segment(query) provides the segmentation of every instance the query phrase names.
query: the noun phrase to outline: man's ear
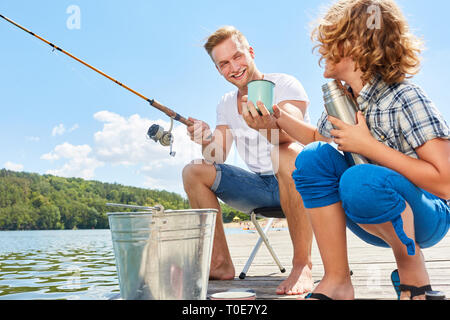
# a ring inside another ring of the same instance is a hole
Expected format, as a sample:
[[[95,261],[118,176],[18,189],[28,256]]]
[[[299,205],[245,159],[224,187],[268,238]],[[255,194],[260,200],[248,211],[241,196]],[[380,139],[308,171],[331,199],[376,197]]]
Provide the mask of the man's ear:
[[[249,48],[249,52],[253,60],[254,58],[255,60],[255,52],[253,48],[253,47],[250,46]]]

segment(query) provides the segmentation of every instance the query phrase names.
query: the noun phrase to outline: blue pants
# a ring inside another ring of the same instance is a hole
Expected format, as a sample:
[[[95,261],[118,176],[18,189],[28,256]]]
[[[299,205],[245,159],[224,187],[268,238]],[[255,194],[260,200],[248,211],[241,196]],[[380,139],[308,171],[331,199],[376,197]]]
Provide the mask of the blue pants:
[[[316,142],[306,147],[296,160],[296,170],[293,175],[297,190],[301,195],[307,209],[325,207],[341,201],[346,214],[348,228],[364,241],[375,246],[390,247],[381,239],[368,233],[358,226],[358,224],[380,224],[388,222],[392,223],[398,237],[407,248],[409,256],[415,254],[415,242],[406,236],[403,229],[403,222],[401,216],[408,202],[414,214],[415,240],[421,248],[427,248],[433,246],[443,239],[449,230],[450,222],[450,209],[446,202],[428,192],[417,187],[404,177],[396,172],[387,168],[373,165],[360,165],[349,168],[342,154],[330,145],[322,142]]]
[[[278,181],[274,175],[262,175],[247,171],[243,169],[234,166],[223,164],[215,164],[216,170],[216,178],[211,189],[218,198],[233,208],[245,213],[250,214],[254,209],[261,208],[265,208],[280,207],[280,198]]]

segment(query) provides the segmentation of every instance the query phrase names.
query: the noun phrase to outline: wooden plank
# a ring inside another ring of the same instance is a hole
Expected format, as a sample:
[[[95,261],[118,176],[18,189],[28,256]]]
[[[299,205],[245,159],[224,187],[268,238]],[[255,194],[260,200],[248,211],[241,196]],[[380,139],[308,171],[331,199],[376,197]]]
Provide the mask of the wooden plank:
[[[209,281],[208,294],[234,289],[250,288],[256,291],[258,299],[267,300],[289,300],[299,298],[295,296],[276,296],[276,288],[287,276],[291,270],[292,252],[292,243],[287,230],[269,232],[268,238],[281,262],[287,270],[286,274],[281,274],[268,251],[263,244],[248,272],[245,280],[236,279],[231,281]],[[357,299],[396,299],[396,294],[391,284],[390,277],[391,272],[397,268],[392,251],[388,248],[379,248],[367,244],[348,231],[347,237],[350,267],[354,274],[351,279],[355,289],[355,295]],[[435,247],[423,250],[433,289],[442,291],[450,298],[450,233]],[[259,237],[256,233],[240,233],[227,236],[230,251],[236,270],[236,274],[239,275]],[[323,266],[317,246],[314,241],[312,252],[313,270],[313,278],[317,283],[323,276]]]

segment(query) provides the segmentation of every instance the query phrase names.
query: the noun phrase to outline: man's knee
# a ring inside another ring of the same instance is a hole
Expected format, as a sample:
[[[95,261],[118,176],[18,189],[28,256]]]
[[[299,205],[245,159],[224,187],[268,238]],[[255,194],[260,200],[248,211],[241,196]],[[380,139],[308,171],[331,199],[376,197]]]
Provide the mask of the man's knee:
[[[214,182],[216,175],[216,170],[213,164],[209,164],[202,160],[194,160],[189,164],[185,166],[182,172],[182,177],[185,189],[192,185],[197,184],[201,184],[208,185],[210,188]]]
[[[271,155],[272,162],[273,168],[277,178],[281,178],[286,177],[291,178],[292,173],[295,169],[295,161],[298,155],[302,150],[302,146],[296,143],[286,143],[274,148],[273,149]]]

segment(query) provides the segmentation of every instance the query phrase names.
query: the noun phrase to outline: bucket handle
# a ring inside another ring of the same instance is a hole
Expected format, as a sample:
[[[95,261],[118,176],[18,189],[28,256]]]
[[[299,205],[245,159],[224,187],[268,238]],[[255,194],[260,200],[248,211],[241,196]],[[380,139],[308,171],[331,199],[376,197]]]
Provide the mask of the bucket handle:
[[[158,204],[153,207],[141,206],[134,205],[130,205],[111,203],[106,203],[106,206],[113,207],[118,207],[132,209],[148,211],[156,211],[156,214],[160,215],[164,214],[164,208],[162,205]]]

